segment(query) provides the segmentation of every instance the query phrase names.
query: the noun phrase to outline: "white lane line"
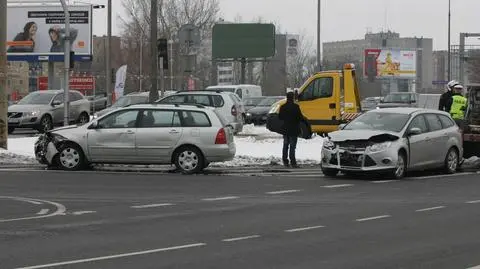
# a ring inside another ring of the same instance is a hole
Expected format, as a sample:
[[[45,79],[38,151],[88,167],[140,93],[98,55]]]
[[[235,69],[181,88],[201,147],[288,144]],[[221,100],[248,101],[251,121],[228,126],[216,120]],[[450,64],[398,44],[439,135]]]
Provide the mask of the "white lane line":
[[[175,204],[169,203],[163,203],[161,204],[151,204],[143,205],[131,206],[131,208],[138,209],[149,208],[162,207],[171,206]]]
[[[78,212],[73,212],[70,214],[75,215],[80,215],[89,214],[96,213],[96,211],[76,211]]]
[[[66,207],[63,205],[55,202],[44,200],[26,198],[22,197],[18,197],[0,196],[0,199],[10,199],[24,201],[36,202],[40,204],[48,204],[52,205],[56,207],[56,211],[50,214],[34,216],[32,217],[27,217],[11,219],[0,219],[0,223],[11,222],[15,221],[28,220],[46,218],[52,217],[60,215],[64,215],[66,211]]]
[[[42,209],[37,213],[35,214],[40,215],[44,215],[48,213],[49,211],[49,209]]]
[[[238,199],[241,197],[235,196],[226,196],[225,197],[221,197],[209,198],[205,198],[201,200],[203,201],[216,201],[229,200]]]
[[[355,185],[353,184],[339,184],[335,185],[329,185],[321,186],[324,188],[337,188],[350,187]]]
[[[476,266],[468,268],[466,269],[480,269],[480,265]]]
[[[285,230],[285,232],[290,232],[288,233],[297,232],[306,231],[316,229],[323,228],[326,226],[311,226],[307,227],[297,228],[293,229]]]
[[[366,221],[375,220],[387,218],[392,217],[389,215],[382,215],[380,216],[369,217],[367,218],[356,219],[357,222],[362,222]]]
[[[297,190],[291,189],[293,190],[286,190],[278,191],[266,192],[266,194],[272,194],[270,195],[281,194],[285,194],[299,192],[302,190]]]
[[[177,250],[197,247],[206,246],[206,243],[197,243],[193,244],[184,245],[169,247],[165,248],[153,249],[142,251],[135,252],[125,253],[114,255],[104,256],[84,259],[74,260],[62,262],[48,264],[31,266],[16,268],[19,269],[38,269],[43,268],[58,267],[60,266],[76,264],[92,262],[106,260],[122,258],[149,254]]]
[[[451,174],[441,175],[436,175],[428,176],[412,177],[409,179],[428,179],[443,178],[447,178],[458,179],[458,176],[462,176],[475,174],[476,173],[468,172],[464,172],[460,173]]]
[[[226,242],[233,242],[238,241],[251,239],[258,238],[261,236],[259,235],[252,235],[248,236],[240,237],[224,239],[221,241]]]
[[[418,212],[423,212],[436,210],[445,208],[445,206],[438,206],[436,207],[425,208],[416,210],[414,211]]]
[[[465,203],[469,204],[473,204],[480,203],[480,200],[471,200],[473,201],[468,201]]]
[[[383,180],[381,181],[371,181],[371,183],[377,184],[390,183],[397,182],[400,180]]]

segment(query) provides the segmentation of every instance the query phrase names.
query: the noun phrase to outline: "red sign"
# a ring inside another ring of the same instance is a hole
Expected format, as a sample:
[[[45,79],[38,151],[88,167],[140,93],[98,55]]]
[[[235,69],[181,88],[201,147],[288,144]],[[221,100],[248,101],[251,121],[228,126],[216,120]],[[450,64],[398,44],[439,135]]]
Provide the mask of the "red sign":
[[[95,87],[95,78],[91,76],[84,76],[80,77],[76,76],[78,77],[70,77],[70,81],[69,85],[71,90],[88,91],[93,91]],[[48,77],[42,76],[44,77],[38,77],[38,89],[41,90],[47,90],[48,88]]]

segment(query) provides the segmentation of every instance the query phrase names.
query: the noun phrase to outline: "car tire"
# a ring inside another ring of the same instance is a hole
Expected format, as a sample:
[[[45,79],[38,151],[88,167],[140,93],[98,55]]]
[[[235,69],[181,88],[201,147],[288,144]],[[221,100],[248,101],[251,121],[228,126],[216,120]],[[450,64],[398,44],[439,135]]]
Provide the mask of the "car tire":
[[[88,113],[84,112],[82,112],[77,120],[77,123],[83,125],[89,122],[90,121],[90,117],[89,117]]]
[[[403,152],[399,152],[398,154],[398,158],[396,166],[396,168],[391,172],[390,177],[394,179],[401,179],[405,177],[407,170],[407,158],[405,153]]]
[[[444,167],[445,173],[449,174],[453,174],[458,171],[459,165],[459,154],[457,150],[458,149],[451,147],[453,148],[450,148],[445,158]]]
[[[15,127],[8,127],[8,134],[12,134],[15,130]]]
[[[85,156],[81,147],[73,143],[66,143],[59,148],[59,152],[56,157],[56,162],[59,168],[63,170],[70,171],[76,171],[80,170],[84,168],[86,163],[85,160]]]
[[[52,119],[50,115],[43,115],[40,121],[40,126],[38,127],[38,131],[41,133],[45,133],[53,129],[53,123]]]
[[[183,174],[193,174],[201,172],[205,167],[205,160],[203,155],[199,149],[193,146],[185,146],[187,147],[182,147],[175,151],[174,158],[174,162],[177,169],[179,171]]]

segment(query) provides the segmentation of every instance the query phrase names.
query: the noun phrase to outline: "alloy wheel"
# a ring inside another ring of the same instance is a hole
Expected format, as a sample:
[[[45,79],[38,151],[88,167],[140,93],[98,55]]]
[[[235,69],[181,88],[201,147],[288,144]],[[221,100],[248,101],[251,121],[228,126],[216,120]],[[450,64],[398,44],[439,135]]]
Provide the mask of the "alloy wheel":
[[[79,151],[71,147],[66,147],[68,148],[63,149],[61,153],[60,152],[59,160],[62,166],[69,169],[72,169],[76,167],[80,164],[81,160],[80,159],[81,157]]]

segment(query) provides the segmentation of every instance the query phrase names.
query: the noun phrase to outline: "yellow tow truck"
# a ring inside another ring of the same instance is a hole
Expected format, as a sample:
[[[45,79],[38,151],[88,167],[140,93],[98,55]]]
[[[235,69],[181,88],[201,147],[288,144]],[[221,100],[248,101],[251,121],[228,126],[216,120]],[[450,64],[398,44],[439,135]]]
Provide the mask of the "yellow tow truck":
[[[324,71],[316,73],[309,78],[299,89],[296,101],[299,105],[303,115],[307,118],[309,125],[302,124],[300,137],[308,139],[315,133],[322,135],[338,130],[340,124],[346,123],[357,117],[361,112],[361,104],[356,76],[356,72],[354,64],[345,64],[343,70]],[[282,133],[282,122],[278,117],[279,109],[286,101],[285,99],[274,104],[269,112],[267,123],[267,129],[273,132]]]

